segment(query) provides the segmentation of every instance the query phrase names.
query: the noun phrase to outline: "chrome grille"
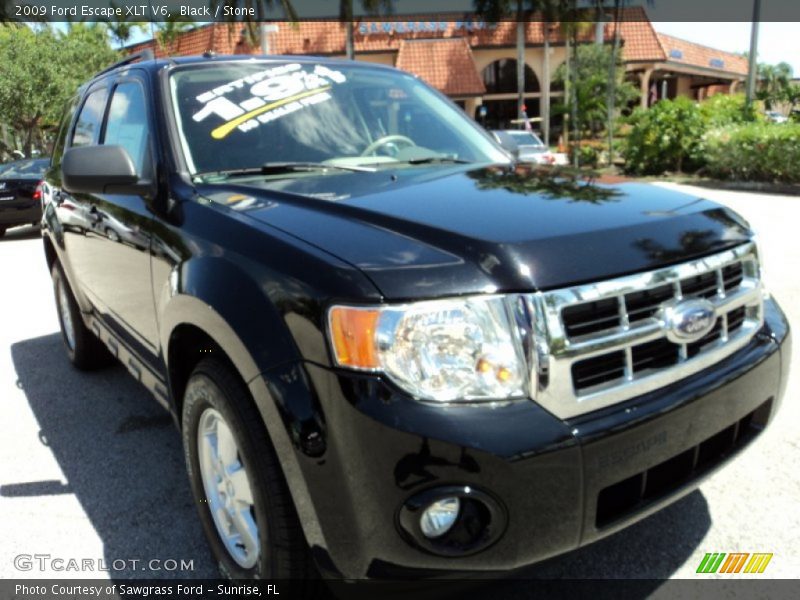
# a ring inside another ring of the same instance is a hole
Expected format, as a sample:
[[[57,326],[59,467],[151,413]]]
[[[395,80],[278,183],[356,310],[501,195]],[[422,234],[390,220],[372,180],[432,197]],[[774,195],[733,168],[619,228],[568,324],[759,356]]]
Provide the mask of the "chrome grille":
[[[651,391],[706,368],[745,346],[763,323],[762,295],[755,244],[748,243],[731,250],[682,264],[592,284],[533,294],[526,297],[526,309],[532,324],[529,351],[532,366],[531,389],[536,400],[560,418],[569,418],[623,401]],[[667,338],[667,327],[662,315],[663,304],[700,297],[713,305],[715,317],[713,328],[700,339],[689,343],[674,343]]]

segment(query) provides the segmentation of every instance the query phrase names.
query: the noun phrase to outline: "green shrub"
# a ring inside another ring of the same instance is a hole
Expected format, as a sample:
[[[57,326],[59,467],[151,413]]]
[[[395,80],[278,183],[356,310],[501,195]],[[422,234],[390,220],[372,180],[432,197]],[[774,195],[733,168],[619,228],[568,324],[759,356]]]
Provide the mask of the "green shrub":
[[[746,106],[746,98],[744,94],[729,95],[725,94],[716,94],[700,103],[700,111],[707,128],[711,129],[733,125],[737,125],[754,121],[758,119],[763,120],[763,114],[755,110],[752,104],[748,110]]]
[[[679,97],[673,100],[663,100],[648,109],[636,109],[629,119],[632,127],[623,150],[626,162],[626,170],[641,175],[651,175],[671,171],[695,170],[703,164],[701,139],[706,129],[706,124],[698,104],[686,97]]]
[[[716,178],[733,180],[790,183],[800,183],[800,124],[790,123],[781,124],[759,123],[751,123],[732,127],[720,128],[708,132],[704,139],[706,166],[703,173]]]
[[[592,142],[583,142],[580,144],[571,144],[569,151],[569,159],[571,164],[573,163],[576,151],[578,154],[579,164],[586,167],[597,168],[603,151],[603,147],[601,142],[590,141]]]

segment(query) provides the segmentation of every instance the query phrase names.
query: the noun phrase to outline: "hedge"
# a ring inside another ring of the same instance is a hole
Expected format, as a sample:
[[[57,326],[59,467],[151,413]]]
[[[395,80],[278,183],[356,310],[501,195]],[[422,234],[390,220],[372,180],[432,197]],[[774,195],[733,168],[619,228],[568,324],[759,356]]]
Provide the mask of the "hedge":
[[[702,166],[702,156],[701,139],[706,130],[707,125],[697,104],[687,97],[679,97],[673,100],[664,100],[647,109],[637,108],[628,120],[632,126],[623,148],[627,171],[642,175],[656,175],[668,171],[692,171]]]
[[[703,140],[706,165],[702,173],[715,178],[731,180],[785,183],[800,183],[800,124],[792,123],[777,124],[763,123],[751,123],[743,125],[716,129],[707,133]]]

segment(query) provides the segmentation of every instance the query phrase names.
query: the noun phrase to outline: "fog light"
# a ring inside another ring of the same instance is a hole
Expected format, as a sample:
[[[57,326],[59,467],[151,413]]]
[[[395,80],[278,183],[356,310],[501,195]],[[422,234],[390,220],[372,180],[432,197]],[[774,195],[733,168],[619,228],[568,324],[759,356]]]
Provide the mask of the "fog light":
[[[455,523],[458,517],[460,509],[460,500],[456,497],[448,497],[431,503],[424,511],[420,519],[420,529],[425,536],[430,539],[440,537],[449,531]]]

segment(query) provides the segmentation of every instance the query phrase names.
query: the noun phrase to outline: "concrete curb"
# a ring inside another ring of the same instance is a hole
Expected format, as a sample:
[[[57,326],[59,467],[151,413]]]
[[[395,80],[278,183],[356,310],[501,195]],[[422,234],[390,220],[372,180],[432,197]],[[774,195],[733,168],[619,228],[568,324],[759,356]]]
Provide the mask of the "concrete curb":
[[[724,190],[786,195],[796,195],[800,196],[800,185],[762,182],[734,181],[702,180],[681,180],[675,179],[674,182],[680,184],[706,188]]]

